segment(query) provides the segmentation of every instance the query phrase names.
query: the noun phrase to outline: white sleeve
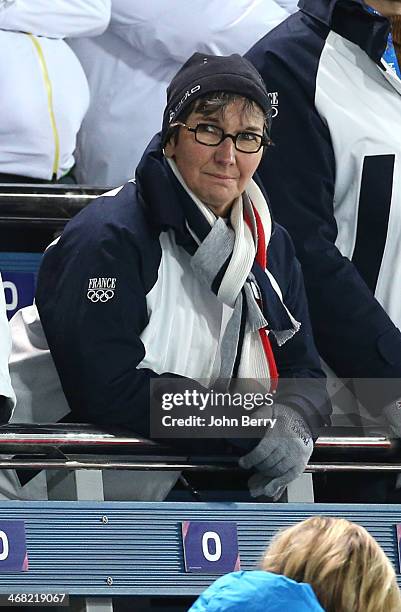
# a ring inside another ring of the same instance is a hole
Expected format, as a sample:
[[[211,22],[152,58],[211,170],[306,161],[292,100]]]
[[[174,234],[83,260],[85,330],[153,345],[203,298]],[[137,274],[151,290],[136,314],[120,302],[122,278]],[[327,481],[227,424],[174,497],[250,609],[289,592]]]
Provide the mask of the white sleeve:
[[[2,280],[0,274],[0,395],[8,398],[9,402],[10,408],[14,408],[15,404],[15,396],[11,384],[8,365],[11,348],[11,336],[9,324],[6,315],[6,310],[5,299]]]
[[[133,47],[147,56],[159,60],[161,64],[167,58],[183,64],[195,51],[213,54],[245,53],[258,40],[290,14],[273,0],[232,0],[225,2],[217,0],[113,0],[110,28]]]
[[[25,32],[50,38],[59,38],[85,36],[94,36],[102,33],[107,27],[110,19],[111,9],[111,0],[0,0],[0,29]]]
[[[287,11],[287,12],[291,14],[297,11],[298,9],[298,0],[276,0],[277,4]]]

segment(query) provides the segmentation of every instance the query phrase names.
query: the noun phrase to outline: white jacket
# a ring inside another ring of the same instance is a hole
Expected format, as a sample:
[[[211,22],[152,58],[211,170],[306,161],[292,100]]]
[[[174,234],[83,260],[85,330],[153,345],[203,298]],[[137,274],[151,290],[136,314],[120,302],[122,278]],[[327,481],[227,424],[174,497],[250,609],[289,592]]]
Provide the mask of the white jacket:
[[[8,399],[13,409],[15,405],[15,396],[11,384],[8,366],[8,364],[11,348],[11,337],[9,325],[6,315],[6,310],[5,299],[1,275],[0,273],[0,394]]]
[[[224,3],[219,0],[145,0],[113,0],[111,21],[108,30],[101,36],[92,39],[84,38],[69,41],[80,60],[88,78],[91,94],[91,104],[78,137],[76,176],[81,183],[103,186],[115,186],[123,183],[133,176],[136,166],[152,136],[159,130],[166,99],[166,87],[181,65],[196,51],[219,54],[243,53],[261,37],[288,16],[288,12],[280,7],[282,3],[295,10],[296,0],[233,0]]]
[[[110,0],[17,0],[10,2],[0,1],[0,164],[1,172],[46,180],[55,175],[59,178],[68,172],[74,164],[73,154],[76,142],[76,136],[89,103],[89,91],[85,75],[76,56],[62,39],[67,36],[91,36],[99,34],[107,27],[110,16]]]

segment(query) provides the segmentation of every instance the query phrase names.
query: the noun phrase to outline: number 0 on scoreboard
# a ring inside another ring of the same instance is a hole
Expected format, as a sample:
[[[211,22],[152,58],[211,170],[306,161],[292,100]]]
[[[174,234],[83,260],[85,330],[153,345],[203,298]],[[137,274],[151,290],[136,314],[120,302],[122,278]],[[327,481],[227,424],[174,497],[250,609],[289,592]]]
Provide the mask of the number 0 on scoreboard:
[[[220,574],[228,572],[235,571],[240,569],[240,562],[238,548],[237,525],[233,522],[203,521],[184,521],[182,524],[182,533],[184,554],[185,570],[188,573],[203,573],[212,574],[216,573]]]

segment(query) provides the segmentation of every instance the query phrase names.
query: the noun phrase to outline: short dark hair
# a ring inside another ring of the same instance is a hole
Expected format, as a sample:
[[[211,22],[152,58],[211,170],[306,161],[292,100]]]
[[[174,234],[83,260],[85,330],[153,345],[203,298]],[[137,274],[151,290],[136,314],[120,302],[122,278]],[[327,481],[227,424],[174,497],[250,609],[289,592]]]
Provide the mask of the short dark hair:
[[[190,114],[195,111],[207,117],[215,113],[220,113],[223,117],[226,110],[229,105],[237,101],[242,101],[242,108],[241,112],[246,115],[250,113],[259,112],[264,118],[264,135],[270,138],[271,118],[271,111],[266,115],[258,104],[254,101],[239,94],[232,93],[231,92],[214,92],[206,94],[196,99],[176,117],[176,121],[185,123]],[[174,143],[178,142],[179,126],[176,125],[169,128],[166,137],[166,142],[173,139]]]

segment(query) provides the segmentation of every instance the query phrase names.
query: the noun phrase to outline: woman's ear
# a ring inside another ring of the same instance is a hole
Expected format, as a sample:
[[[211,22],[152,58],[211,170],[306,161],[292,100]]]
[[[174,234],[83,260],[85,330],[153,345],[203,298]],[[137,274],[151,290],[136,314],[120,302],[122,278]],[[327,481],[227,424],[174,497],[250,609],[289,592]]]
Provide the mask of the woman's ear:
[[[175,152],[175,145],[174,138],[170,138],[170,139],[166,144],[164,148],[164,153],[166,157],[170,158],[174,158]]]

